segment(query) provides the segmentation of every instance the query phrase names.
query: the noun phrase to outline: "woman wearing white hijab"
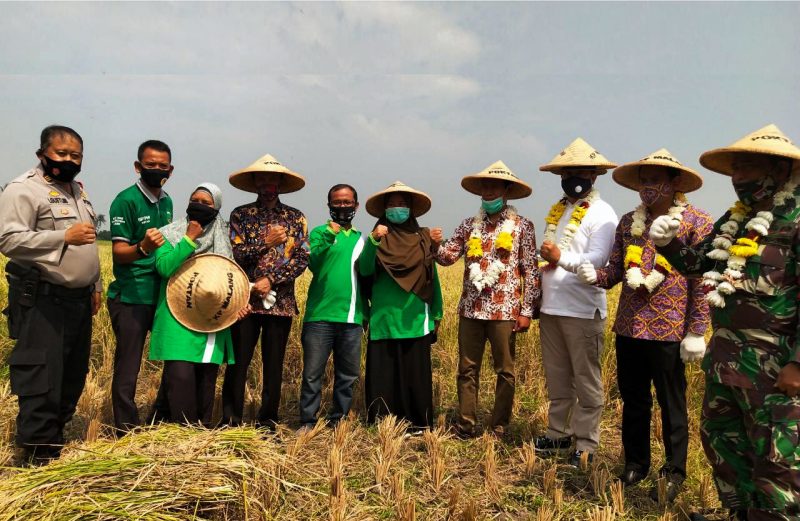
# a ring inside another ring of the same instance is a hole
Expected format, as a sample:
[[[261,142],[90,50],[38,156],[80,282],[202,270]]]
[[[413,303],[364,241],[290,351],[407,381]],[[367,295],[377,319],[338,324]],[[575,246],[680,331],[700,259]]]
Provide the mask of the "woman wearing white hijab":
[[[191,423],[202,422],[206,427],[211,425],[217,373],[220,363],[233,364],[232,342],[229,328],[209,334],[190,330],[175,319],[166,302],[167,281],[189,257],[202,253],[212,253],[232,258],[227,224],[219,214],[223,197],[219,187],[211,183],[204,183],[197,186],[191,196],[186,216],[160,229],[166,241],[155,253],[155,265],[162,281],[150,342],[150,360],[163,360],[167,395],[172,421]],[[240,318],[247,314],[247,308],[240,313]]]

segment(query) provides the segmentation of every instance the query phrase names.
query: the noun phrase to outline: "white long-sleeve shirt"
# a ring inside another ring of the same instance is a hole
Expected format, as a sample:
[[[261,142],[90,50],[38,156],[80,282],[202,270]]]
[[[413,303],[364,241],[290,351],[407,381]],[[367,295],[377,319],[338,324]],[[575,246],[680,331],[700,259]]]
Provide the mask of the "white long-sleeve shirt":
[[[578,266],[587,261],[592,263],[595,268],[602,268],[607,264],[612,249],[618,218],[612,207],[607,203],[598,198],[591,205],[585,215],[567,251],[563,250],[557,268],[543,271],[541,278],[542,292],[542,301],[541,312],[551,315],[591,319],[598,310],[602,318],[607,317],[606,290],[582,283],[575,274]],[[569,203],[558,224],[556,232],[556,245],[560,240],[576,204],[580,204],[584,200],[579,200],[573,204]]]

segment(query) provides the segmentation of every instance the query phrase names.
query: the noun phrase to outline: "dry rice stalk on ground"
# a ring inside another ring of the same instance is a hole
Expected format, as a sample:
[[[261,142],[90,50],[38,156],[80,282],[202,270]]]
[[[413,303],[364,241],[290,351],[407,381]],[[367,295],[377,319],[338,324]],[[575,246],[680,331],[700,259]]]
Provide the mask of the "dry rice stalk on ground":
[[[587,512],[587,521],[613,521],[616,519],[616,515],[612,508],[605,507],[601,507],[597,506]]]
[[[534,447],[533,442],[527,442],[519,449],[518,449],[522,463],[523,473],[524,476],[529,479],[533,477],[537,469],[538,461],[535,448]]]
[[[379,423],[377,428],[378,432],[379,444],[377,453],[374,458],[376,484],[381,488],[386,482],[391,467],[396,460],[402,447],[403,437],[407,427],[406,422],[399,422],[395,416],[390,415],[383,418]]]
[[[495,447],[495,438],[490,434],[483,434],[484,450],[483,466],[485,489],[492,501],[496,504],[501,504],[502,498],[499,489],[499,483],[497,463],[497,455]]]
[[[444,453],[443,441],[447,439],[448,437],[443,427],[437,427],[436,429],[423,431],[423,440],[425,444],[428,457],[427,473],[434,493],[438,495],[445,480],[446,463]]]
[[[331,449],[329,455],[328,464],[330,475],[329,507],[331,521],[344,521],[346,518],[346,500],[344,486],[344,481],[342,459],[342,450],[336,443]]]
[[[614,480],[609,487],[612,506],[616,514],[620,516],[625,516],[625,503],[624,488],[622,482],[619,480]]]
[[[102,441],[86,445],[83,450],[68,452],[65,457],[44,467],[17,469],[7,474],[0,484],[0,520],[23,519],[75,519],[90,518],[100,520],[125,518],[138,519],[145,518],[165,521],[227,517],[242,518],[243,502],[257,512],[268,512],[274,499],[267,493],[268,487],[255,487],[249,491],[247,501],[242,501],[247,483],[262,483],[276,478],[268,473],[269,462],[283,458],[274,445],[261,439],[259,432],[253,429],[197,430],[171,425],[133,433],[117,441]]]

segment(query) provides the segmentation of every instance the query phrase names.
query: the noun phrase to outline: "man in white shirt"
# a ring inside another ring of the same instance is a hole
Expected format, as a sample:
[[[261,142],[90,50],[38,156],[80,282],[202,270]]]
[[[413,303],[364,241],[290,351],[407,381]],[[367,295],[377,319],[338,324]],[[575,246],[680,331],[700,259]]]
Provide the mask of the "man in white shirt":
[[[542,300],[540,326],[543,361],[549,398],[548,428],[546,434],[535,440],[536,449],[545,453],[567,452],[571,449],[573,435],[577,443],[569,461],[573,466],[579,466],[583,457],[590,461],[599,444],[599,425],[604,399],[600,362],[603,347],[607,310],[605,290],[582,284],[575,273],[581,264],[590,263],[597,269],[605,266],[610,256],[618,219],[612,207],[601,200],[594,184],[597,176],[616,166],[579,137],[540,170],[560,175],[565,196],[552,207],[546,219],[547,224],[541,249],[541,258],[547,265],[542,268]]]

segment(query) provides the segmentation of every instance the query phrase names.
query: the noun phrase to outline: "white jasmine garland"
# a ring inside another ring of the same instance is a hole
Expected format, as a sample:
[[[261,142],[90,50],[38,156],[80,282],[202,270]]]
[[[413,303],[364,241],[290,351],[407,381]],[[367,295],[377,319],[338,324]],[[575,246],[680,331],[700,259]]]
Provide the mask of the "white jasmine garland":
[[[656,254],[653,265],[647,276],[644,275],[640,266],[631,266],[627,268],[625,275],[625,279],[628,286],[635,290],[643,286],[651,293],[660,285],[662,284],[666,277],[662,272],[656,269],[657,265],[655,261],[659,254]],[[647,207],[643,204],[639,204],[633,213],[631,228],[631,236],[637,239],[641,238],[646,230]],[[688,203],[682,194],[676,194],[673,204],[668,211],[668,215],[677,221],[682,221],[684,212]]]
[[[489,262],[485,270],[481,270],[481,264],[480,259],[469,264],[469,279],[480,293],[486,287],[490,287],[497,283],[501,274],[506,268],[505,264],[496,258]],[[493,251],[496,251],[495,244],[497,237],[503,233],[507,233],[513,237],[514,226],[516,222],[517,212],[515,207],[508,205],[506,208],[507,218],[496,229],[492,239]],[[482,208],[473,219],[473,224],[470,239],[477,239],[482,241],[483,231],[487,215]]]
[[[743,277],[742,271],[747,261],[746,257],[731,254],[730,250],[735,244],[735,238],[746,215],[742,210],[742,206],[738,204],[732,208],[729,220],[720,227],[721,233],[714,238],[712,244],[715,249],[708,253],[708,257],[717,261],[727,261],[724,275],[715,270],[703,273],[703,286],[715,288],[707,294],[705,298],[712,307],[725,308],[724,295],[729,295],[735,293],[736,289],[733,282]],[[744,229],[755,234],[760,237],[767,235],[775,216],[769,211],[760,211],[744,225]],[[773,197],[773,206],[777,208],[782,206],[795,197],[795,192],[800,185],[800,172],[796,172]]]

